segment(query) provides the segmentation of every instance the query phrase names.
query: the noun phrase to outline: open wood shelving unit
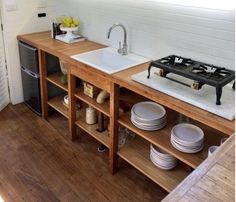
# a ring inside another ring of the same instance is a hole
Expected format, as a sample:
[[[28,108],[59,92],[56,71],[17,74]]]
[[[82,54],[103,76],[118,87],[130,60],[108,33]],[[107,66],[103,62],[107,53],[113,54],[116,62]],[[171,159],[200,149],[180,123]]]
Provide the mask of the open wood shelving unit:
[[[156,167],[151,161],[149,156],[150,154],[150,144],[146,141],[139,137],[135,137],[132,141],[120,148],[117,155],[129,163],[145,175],[158,184],[168,192],[172,191],[182,180],[190,174],[190,171],[188,170],[180,163],[174,169],[170,170],[163,170]]]
[[[209,135],[205,133],[205,137],[204,146],[203,150],[195,154],[189,154],[181,152],[175,149],[171,144],[170,139],[171,135],[171,131],[175,124],[176,123],[172,120],[168,120],[167,124],[164,128],[157,131],[145,131],[140,129],[133,125],[130,119],[131,115],[130,112],[128,112],[121,115],[118,121],[120,125],[122,125],[146,140],[167,152],[183,162],[189,166],[193,168],[195,168],[201,164],[207,157],[208,153],[208,147],[212,145],[218,145],[220,141],[220,137],[215,137],[215,139],[207,137],[209,136]]]
[[[69,137],[73,140],[73,134],[77,126],[85,131],[100,142],[109,148],[109,165],[112,173],[117,172],[118,162],[116,157],[122,158],[145,175],[169,192],[175,188],[190,172],[190,167],[194,169],[202,163],[207,156],[207,148],[211,145],[219,145],[221,136],[213,135],[208,132],[206,134],[204,148],[201,152],[194,154],[188,154],[180,152],[171,146],[170,139],[171,128],[175,125],[175,120],[168,120],[172,116],[167,115],[168,123],[166,127],[158,131],[151,132],[140,130],[133,125],[130,120],[130,111],[119,116],[119,100],[127,101],[131,105],[144,100],[151,100],[193,119],[209,128],[219,131],[229,137],[234,132],[233,122],[226,120],[196,107],[190,105],[172,97],[132,81],[131,76],[147,69],[148,63],[119,72],[113,75],[107,75],[86,65],[71,59],[70,56],[76,54],[93,50],[104,47],[103,45],[88,41],[81,43],[75,43],[70,45],[57,42],[49,37],[50,33],[40,34],[19,37],[18,39],[26,43],[33,45],[39,49],[39,57],[40,79],[42,103],[42,117],[47,119],[48,115],[48,105],[68,119],[64,119],[63,123],[69,122],[68,132],[70,132]],[[100,112],[109,117],[110,123],[109,135],[107,131],[101,133],[97,132],[97,124],[91,125],[86,124],[85,119],[85,112],[83,108],[76,113],[75,104],[76,99],[80,100],[84,103],[90,105]],[[158,168],[150,161],[149,154],[150,149],[149,147],[151,143],[171,154],[180,160],[179,166],[169,171],[162,170]],[[76,84],[75,79],[76,77],[91,83],[96,86],[109,92],[111,99],[101,105],[91,98],[83,94],[83,88],[76,89]],[[62,73],[56,73],[47,75],[46,52],[68,62],[68,85],[63,85],[61,82]],[[60,95],[48,100],[47,81],[55,85],[71,95],[73,103],[69,103],[69,108],[63,105],[63,99],[64,95]],[[134,140],[129,142],[118,150],[118,125],[123,126],[137,134]],[[116,90],[120,88],[126,89],[132,93],[119,94]],[[70,86],[72,82],[75,86]]]

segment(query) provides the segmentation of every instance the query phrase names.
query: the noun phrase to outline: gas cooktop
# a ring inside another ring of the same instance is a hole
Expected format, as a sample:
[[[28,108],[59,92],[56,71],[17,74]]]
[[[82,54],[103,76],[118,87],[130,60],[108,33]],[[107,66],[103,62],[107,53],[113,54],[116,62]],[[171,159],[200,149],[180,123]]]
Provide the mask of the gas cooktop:
[[[158,68],[158,75],[179,83],[193,88],[199,90],[204,84],[212,86],[216,88],[216,105],[220,105],[221,103],[220,101],[222,93],[222,88],[227,84],[235,79],[235,71],[209,64],[192,60],[192,59],[174,55],[168,56],[155,61],[151,62],[148,69],[148,74],[147,78],[150,78],[150,71],[152,67]],[[177,80],[168,77],[169,73],[173,73],[187,78],[193,80],[192,86]],[[235,88],[235,84],[233,84],[233,89]]]

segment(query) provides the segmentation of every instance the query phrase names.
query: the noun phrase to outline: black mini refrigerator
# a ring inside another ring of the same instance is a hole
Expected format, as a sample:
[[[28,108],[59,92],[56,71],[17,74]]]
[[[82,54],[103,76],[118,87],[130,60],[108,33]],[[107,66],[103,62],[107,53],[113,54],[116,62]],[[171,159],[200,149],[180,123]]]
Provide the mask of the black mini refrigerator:
[[[39,115],[42,113],[41,106],[40,84],[39,68],[38,61],[38,49],[22,42],[19,42],[19,47],[20,63],[21,67],[22,83],[23,87],[24,101],[30,108],[31,109]]]

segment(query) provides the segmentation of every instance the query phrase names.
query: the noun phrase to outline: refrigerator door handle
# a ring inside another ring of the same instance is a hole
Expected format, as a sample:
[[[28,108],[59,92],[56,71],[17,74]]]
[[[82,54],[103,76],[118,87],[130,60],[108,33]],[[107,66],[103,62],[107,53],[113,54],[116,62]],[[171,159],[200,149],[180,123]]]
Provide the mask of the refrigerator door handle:
[[[21,67],[22,71],[23,71],[27,74],[37,79],[40,77],[38,74],[34,73],[31,71],[22,66]]]

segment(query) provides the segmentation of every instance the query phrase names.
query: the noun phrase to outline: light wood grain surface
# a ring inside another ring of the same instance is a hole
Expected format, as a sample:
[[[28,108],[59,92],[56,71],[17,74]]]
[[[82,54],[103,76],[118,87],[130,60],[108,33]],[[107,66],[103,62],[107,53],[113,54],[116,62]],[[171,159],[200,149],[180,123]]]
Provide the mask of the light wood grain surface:
[[[111,175],[107,166],[108,156],[107,152],[103,153],[98,153],[96,148],[100,145],[95,139],[84,133],[79,139],[73,142],[63,137],[68,131],[68,120],[56,113],[48,117],[51,124],[35,114],[24,104],[21,104],[13,106],[9,106],[0,112],[0,197],[6,202],[82,202],[95,201],[102,202],[127,201],[144,202],[159,201],[165,197],[167,193],[153,182],[136,170],[127,164],[121,162],[122,170],[115,175]]]
[[[180,202],[189,201],[200,201],[215,202],[220,201],[235,202],[235,140],[235,135],[232,135],[212,156],[205,160],[206,161],[202,164],[180,184],[178,185],[176,189],[171,192],[162,202],[171,202],[182,201]]]
[[[67,44],[50,38],[50,32],[42,32],[40,33],[36,33],[23,35],[16,37],[20,40],[27,43],[32,45],[42,50],[52,54],[78,67],[79,65],[80,71],[86,71],[87,76],[96,79],[96,74],[99,76],[103,76],[105,80],[110,80],[116,83],[142,95],[165,106],[185,115],[197,121],[207,125],[215,129],[228,135],[231,135],[235,130],[234,125],[234,121],[229,121],[225,119],[201,109],[190,104],[184,102],[180,100],[143,85],[131,80],[131,76],[136,73],[146,70],[148,67],[148,63],[131,68],[127,70],[122,71],[112,75],[108,75],[100,71],[78,62],[70,57],[72,55],[97,49],[105,47],[104,45],[100,44],[90,41],[85,41],[77,43],[71,44]]]

